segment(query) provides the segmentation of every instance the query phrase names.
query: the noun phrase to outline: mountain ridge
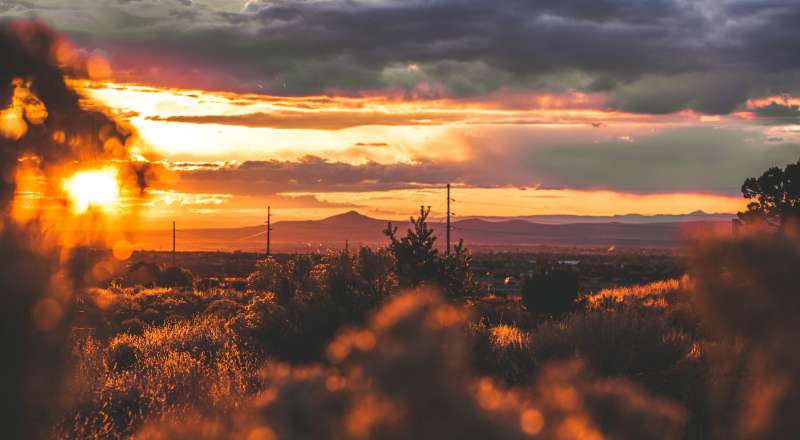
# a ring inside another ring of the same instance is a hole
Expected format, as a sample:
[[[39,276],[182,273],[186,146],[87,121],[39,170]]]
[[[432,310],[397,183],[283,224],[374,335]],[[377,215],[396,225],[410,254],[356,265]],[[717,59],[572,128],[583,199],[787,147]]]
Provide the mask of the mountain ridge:
[[[489,220],[477,217],[460,219],[452,223],[454,243],[463,238],[467,244],[484,247],[496,247],[545,245],[564,246],[609,246],[673,248],[690,237],[726,234],[730,232],[730,217],[701,213],[690,217],[680,216],[680,221],[629,222],[619,221],[592,221],[573,223],[538,223],[515,217],[499,220]],[[373,218],[354,211],[348,211],[319,220],[289,220],[272,222],[271,240],[276,251],[292,251],[343,247],[345,242],[355,245],[383,246],[389,243],[383,232],[390,221],[402,235],[412,224],[408,221],[393,221]],[[179,248],[186,250],[259,250],[264,248],[266,236],[266,225],[233,228],[186,229],[178,231]],[[171,249],[171,231],[151,231],[140,233],[135,239],[139,249]],[[428,224],[434,231],[440,245],[444,239],[446,226],[443,221],[433,221]]]

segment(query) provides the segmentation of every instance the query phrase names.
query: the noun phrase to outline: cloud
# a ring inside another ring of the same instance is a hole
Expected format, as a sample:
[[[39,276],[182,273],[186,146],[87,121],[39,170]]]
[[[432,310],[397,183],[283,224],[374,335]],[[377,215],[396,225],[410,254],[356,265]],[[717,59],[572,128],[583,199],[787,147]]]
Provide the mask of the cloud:
[[[800,9],[793,0],[733,1],[631,0],[581,0],[505,1],[500,8],[493,0],[328,0],[306,1],[266,0],[250,1],[237,13],[229,2],[192,2],[180,0],[28,0],[7,2],[0,11],[4,18],[41,17],[67,32],[87,47],[105,49],[128,79],[218,88],[287,94],[356,93],[374,89],[399,88],[415,98],[482,95],[506,87],[556,92],[571,89],[609,93],[618,108],[647,113],[663,113],[689,107],[703,113],[729,113],[748,98],[763,92],[799,93],[799,63],[794,42],[800,39]]]
[[[781,124],[800,122],[800,105],[787,103],[783,104],[773,101],[767,105],[756,107],[753,112],[760,118],[763,118],[772,123]]]
[[[330,193],[335,192],[359,192],[440,187],[447,183],[456,183],[479,188],[514,187],[526,188],[533,187],[569,189],[608,189],[622,192],[645,193],[694,192],[737,194],[744,178],[758,174],[770,167],[796,161],[800,154],[800,144],[774,141],[759,131],[712,127],[681,127],[624,136],[622,129],[609,128],[598,141],[597,130],[590,128],[573,131],[569,137],[554,135],[545,129],[481,130],[485,137],[466,136],[452,141],[465,144],[469,150],[468,159],[457,161],[438,159],[421,160],[416,162],[351,164],[310,156],[294,161],[272,160],[202,166],[183,166],[181,185],[192,191],[222,191],[240,194],[256,194],[302,192]]]
[[[160,117],[154,116],[147,119],[155,121],[207,124],[233,125],[251,127],[263,127],[279,129],[298,129],[339,130],[356,127],[373,125],[392,126],[427,125],[459,121],[463,119],[462,115],[427,112],[410,113],[374,112],[323,111],[318,110],[313,112],[300,112],[286,111],[267,113],[262,112],[232,115],[205,115]]]
[[[326,160],[316,156],[307,156],[295,161],[282,161],[278,160],[254,161],[232,164],[226,164],[215,167],[196,167],[180,172],[181,180],[179,185],[193,192],[214,188],[221,191],[245,195],[257,195],[312,191],[337,192],[352,192],[423,187],[461,179],[459,166],[452,166],[430,162],[383,164],[373,162],[357,165]]]
[[[758,82],[752,74],[743,72],[713,72],[711,73],[686,73],[671,75],[648,75],[620,86],[614,90],[611,107],[633,113],[666,114],[688,109],[707,114],[728,114],[748,99],[752,86]]]
[[[503,174],[510,176],[530,174],[541,184],[548,187],[589,189],[602,188],[631,192],[708,192],[737,194],[744,178],[758,174],[770,167],[796,161],[800,154],[800,143],[771,143],[763,133],[754,130],[711,127],[680,127],[586,143],[583,139],[568,140],[548,145],[536,145],[524,139],[512,138],[508,140],[507,153],[516,159]]]

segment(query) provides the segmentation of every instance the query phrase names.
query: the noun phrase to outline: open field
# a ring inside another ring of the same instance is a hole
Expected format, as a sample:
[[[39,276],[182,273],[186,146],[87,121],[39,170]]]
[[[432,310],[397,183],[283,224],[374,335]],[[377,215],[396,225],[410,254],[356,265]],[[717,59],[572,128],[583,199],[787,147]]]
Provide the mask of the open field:
[[[52,435],[61,438],[218,438],[263,436],[258,438],[452,438],[633,438],[702,439],[751,432],[779,432],[795,422],[781,408],[796,396],[792,379],[769,399],[769,424],[749,407],[764,398],[753,384],[781,379],[797,364],[772,363],[784,355],[778,344],[793,331],[793,321],[767,318],[788,287],[790,264],[767,268],[758,261],[736,257],[738,251],[800,261],[796,245],[750,241],[708,244],[686,262],[689,275],[650,283],[571,292],[561,287],[518,286],[516,292],[461,292],[420,287],[409,293],[389,251],[357,250],[316,255],[281,255],[271,260],[243,254],[178,254],[178,262],[196,271],[195,276],[157,278],[148,286],[131,283],[132,272],[124,272],[104,288],[92,287],[77,297],[66,401]],[[580,285],[595,278],[598,268],[621,264],[651,266],[657,279],[675,269],[671,257],[660,255],[583,255],[592,264],[563,265],[566,254],[536,254],[540,267],[579,274]],[[770,299],[740,292],[735,306],[716,303],[729,301],[723,289],[748,289],[718,270],[721,264],[751,266],[751,275],[769,284]],[[493,254],[475,256],[471,268],[507,268],[529,264],[534,255]],[[166,254],[135,254],[128,267],[166,259]],[[576,295],[574,302],[560,301],[552,295]],[[745,317],[757,332],[736,325]],[[226,285],[226,277],[242,283]]]

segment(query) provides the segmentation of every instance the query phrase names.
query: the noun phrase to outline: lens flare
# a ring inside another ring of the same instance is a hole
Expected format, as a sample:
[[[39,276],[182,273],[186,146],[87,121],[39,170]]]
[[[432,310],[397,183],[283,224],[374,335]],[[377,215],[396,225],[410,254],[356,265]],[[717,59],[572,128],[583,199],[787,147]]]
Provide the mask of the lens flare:
[[[82,214],[93,208],[106,212],[113,212],[118,205],[120,198],[120,189],[117,169],[113,167],[108,167],[96,170],[79,171],[63,181],[63,187],[71,202],[73,211],[77,214]]]

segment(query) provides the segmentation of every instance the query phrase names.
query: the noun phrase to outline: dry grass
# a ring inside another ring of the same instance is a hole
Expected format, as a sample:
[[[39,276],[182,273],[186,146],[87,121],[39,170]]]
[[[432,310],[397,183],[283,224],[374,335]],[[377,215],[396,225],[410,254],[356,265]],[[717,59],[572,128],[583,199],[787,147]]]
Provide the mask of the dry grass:
[[[397,297],[375,314],[367,327],[344,332],[328,346],[329,361],[327,365],[301,368],[275,364],[266,370],[267,387],[239,417],[192,420],[192,424],[171,422],[149,424],[140,434],[149,438],[193,439],[198,438],[336,439],[351,440],[368,439],[395,440],[406,439],[437,440],[451,438],[465,439],[525,439],[535,435],[546,438],[678,439],[685,414],[680,408],[663,400],[650,398],[632,384],[592,379],[577,362],[546,369],[536,383],[529,388],[509,388],[473,373],[468,360],[468,345],[465,337],[466,315],[463,310],[442,302],[437,296],[423,292]],[[513,329],[497,330],[500,340],[513,344],[519,335]]]
[[[598,306],[604,303],[630,301],[635,300],[641,302],[648,302],[653,305],[665,305],[666,297],[673,294],[681,292],[685,292],[691,289],[691,281],[687,276],[679,279],[672,279],[653,282],[648,284],[604,289],[596,293],[588,295],[587,301],[590,306]]]
[[[69,393],[73,398],[74,412],[59,424],[56,436],[62,438],[107,438],[124,437],[135,432],[145,420],[179,418],[190,411],[225,415],[241,405],[242,401],[257,391],[257,364],[233,344],[224,330],[222,322],[212,317],[205,317],[148,328],[139,336],[122,333],[114,337],[104,346],[92,338],[84,340],[76,347],[77,366],[74,372]]]
[[[798,356],[791,343],[797,330],[791,306],[796,302],[794,269],[800,258],[799,246],[770,243],[733,243],[712,246],[697,252],[691,277],[626,288],[604,290],[589,297],[585,308],[560,319],[506,321],[506,302],[473,301],[465,307],[448,304],[434,294],[424,292],[388,297],[387,303],[375,308],[374,296],[364,296],[364,284],[330,262],[319,275],[321,292],[295,291],[280,298],[270,292],[237,293],[164,289],[93,291],[88,295],[97,319],[108,321],[109,336],[81,338],[75,346],[75,365],[68,392],[73,410],[54,431],[60,438],[280,438],[394,439],[493,438],[613,438],[618,439],[790,438],[799,431],[792,415],[797,407]]]

